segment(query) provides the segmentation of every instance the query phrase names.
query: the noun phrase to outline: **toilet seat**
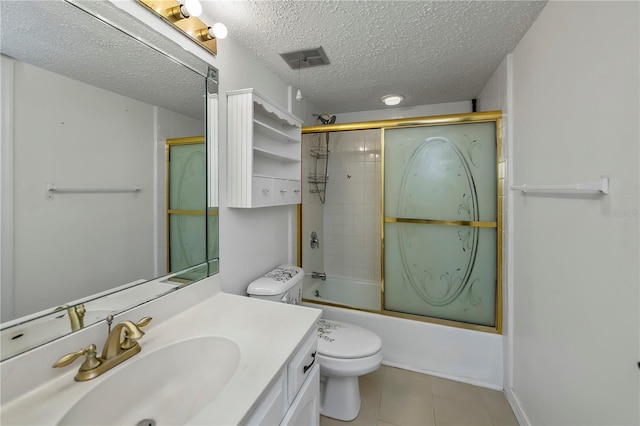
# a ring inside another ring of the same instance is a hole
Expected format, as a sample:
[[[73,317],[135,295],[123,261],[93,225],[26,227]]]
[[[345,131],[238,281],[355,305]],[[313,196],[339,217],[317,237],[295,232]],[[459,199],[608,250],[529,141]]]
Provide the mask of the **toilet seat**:
[[[344,359],[324,356],[321,354],[316,354],[316,360],[319,364],[321,369],[321,374],[329,376],[336,376],[355,377],[367,374],[376,370],[380,365],[383,359],[382,351],[380,351],[375,354],[366,357],[349,359]]]
[[[366,329],[353,324],[323,319],[319,319],[316,324],[318,337],[318,353],[325,358],[334,358],[346,360],[355,360],[374,356],[380,352],[382,345],[380,337],[376,334]]]

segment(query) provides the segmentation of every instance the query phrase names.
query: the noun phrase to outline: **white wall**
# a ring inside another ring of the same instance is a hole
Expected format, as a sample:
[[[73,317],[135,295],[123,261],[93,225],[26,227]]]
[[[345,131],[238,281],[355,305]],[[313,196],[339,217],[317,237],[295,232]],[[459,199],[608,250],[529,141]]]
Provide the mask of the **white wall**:
[[[114,285],[157,276],[159,271],[157,259],[166,257],[163,245],[156,245],[158,231],[164,233],[164,148],[155,159],[155,137],[188,136],[205,132],[202,122],[128,98],[13,60],[15,68],[13,118],[14,173],[13,222],[15,235],[14,254],[13,306],[14,316],[20,316],[106,290]],[[60,186],[77,187],[141,186],[142,191],[137,194],[57,194],[49,200],[44,193],[48,181]]]
[[[504,372],[504,387],[507,393],[512,386],[512,328],[513,318],[512,299],[513,293],[512,264],[513,258],[512,254],[513,194],[507,189],[512,180],[513,170],[511,166],[512,139],[510,122],[512,115],[512,87],[511,83],[512,69],[512,55],[508,54],[501,62],[477,98],[479,111],[490,111],[499,110],[503,111],[502,130],[502,162],[500,166],[505,172],[505,178],[500,181],[503,190],[502,235],[502,275],[503,279],[502,290],[503,307],[502,312],[503,321],[502,325]]]
[[[246,288],[250,282],[282,263],[296,263],[296,252],[292,248],[296,233],[296,206],[285,206],[250,209],[227,208],[226,166],[227,156],[227,107],[226,92],[251,87],[257,90],[271,101],[287,110],[289,103],[289,91],[287,86],[233,41],[231,37],[221,41],[216,64],[220,72],[220,127],[219,131],[220,143],[219,153],[220,223],[220,269],[224,292],[246,295]],[[294,104],[300,113],[309,107],[298,107],[294,99]]]
[[[366,121],[428,116],[453,114],[471,112],[472,108],[471,101],[466,101],[424,105],[408,107],[388,107],[374,110],[337,114],[337,123],[342,123]]]
[[[606,196],[539,196],[512,193],[512,242],[511,299],[513,348],[511,380],[506,391],[522,423],[533,424],[640,424],[640,382],[638,368],[640,339],[639,302],[640,292],[639,249],[639,98],[639,4],[635,2],[550,2],[513,52],[513,70],[489,83],[480,98],[490,103],[502,98],[501,91],[512,97],[510,128],[512,149],[509,153],[514,184],[552,184],[591,181],[603,177],[610,177],[610,193]]]

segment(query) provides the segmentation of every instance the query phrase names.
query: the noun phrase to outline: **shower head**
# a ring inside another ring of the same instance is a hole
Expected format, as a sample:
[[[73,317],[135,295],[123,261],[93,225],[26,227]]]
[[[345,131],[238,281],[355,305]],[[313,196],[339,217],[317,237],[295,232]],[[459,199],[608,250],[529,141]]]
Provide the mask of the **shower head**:
[[[329,114],[324,113],[322,114],[313,114],[321,123],[325,125],[330,124],[334,124],[336,120],[336,116],[335,115],[329,116]]]

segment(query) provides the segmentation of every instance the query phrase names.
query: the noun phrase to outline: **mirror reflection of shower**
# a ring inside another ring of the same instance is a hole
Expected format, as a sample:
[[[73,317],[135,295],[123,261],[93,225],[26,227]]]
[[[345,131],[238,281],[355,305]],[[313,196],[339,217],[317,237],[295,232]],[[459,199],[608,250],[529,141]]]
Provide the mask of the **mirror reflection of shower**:
[[[311,147],[310,152],[311,157],[315,160],[313,168],[309,174],[308,181],[311,185],[310,192],[317,194],[322,204],[325,204],[326,196],[326,186],[328,178],[328,167],[330,150],[329,147],[329,132],[316,134],[317,142]],[[336,120],[336,116],[323,113],[321,114],[313,114],[316,118],[316,124],[334,124]]]

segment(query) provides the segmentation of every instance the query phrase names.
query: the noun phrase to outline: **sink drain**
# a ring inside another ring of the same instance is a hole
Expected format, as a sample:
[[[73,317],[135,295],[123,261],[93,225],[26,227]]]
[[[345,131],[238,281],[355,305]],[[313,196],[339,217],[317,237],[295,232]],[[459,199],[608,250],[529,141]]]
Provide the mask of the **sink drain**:
[[[136,424],[136,426],[156,426],[156,421],[152,419],[143,419]]]

